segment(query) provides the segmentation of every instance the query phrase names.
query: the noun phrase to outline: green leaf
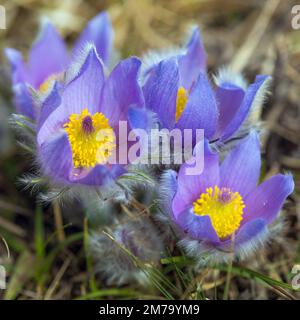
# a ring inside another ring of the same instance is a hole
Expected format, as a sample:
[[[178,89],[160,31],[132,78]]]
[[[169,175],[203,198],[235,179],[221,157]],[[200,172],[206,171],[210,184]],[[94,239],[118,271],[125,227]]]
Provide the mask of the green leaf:
[[[300,292],[300,288],[299,290],[294,290],[290,284],[277,280],[270,278],[270,277],[253,270],[240,266],[233,266],[231,270],[231,273],[246,278],[256,280],[258,280],[263,283],[273,287],[279,287],[284,289],[288,289],[293,291]],[[220,266],[215,266],[216,269],[227,272],[228,268],[226,265],[218,265]]]
[[[37,206],[36,208],[35,217],[35,249],[37,256],[38,257],[42,259],[45,255],[45,241],[44,243],[45,238],[44,231],[43,212],[41,208],[42,207]]]
[[[135,298],[139,297],[139,293],[134,290],[130,289],[118,289],[114,288],[112,289],[108,289],[100,290],[75,298],[75,300],[84,300],[101,298],[106,297],[118,297]]]
[[[16,263],[14,270],[14,272],[11,277],[6,292],[5,290],[4,299],[8,300],[12,300],[16,298],[20,293],[27,282],[33,277],[35,268],[34,269],[35,261],[34,256],[28,251],[24,251],[19,257]]]

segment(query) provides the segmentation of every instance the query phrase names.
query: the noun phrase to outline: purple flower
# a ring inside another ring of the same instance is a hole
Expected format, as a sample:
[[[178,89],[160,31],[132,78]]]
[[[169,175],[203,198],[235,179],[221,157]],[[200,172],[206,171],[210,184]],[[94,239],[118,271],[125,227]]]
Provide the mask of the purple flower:
[[[127,121],[127,113],[130,106],[140,107],[143,103],[143,96],[137,80],[137,76],[141,63],[138,59],[133,57],[122,61],[115,67],[107,79],[104,74],[103,65],[97,54],[95,46],[87,46],[84,54],[78,60],[76,59],[66,73],[67,82],[62,90],[58,85],[54,85],[51,91],[43,103],[37,129],[37,140],[39,159],[43,172],[54,181],[69,184],[103,185],[113,180],[125,171],[124,166],[117,164],[108,164],[109,157],[118,149],[119,143],[118,130],[120,121]]]
[[[257,185],[259,179],[261,162],[259,141],[256,133],[251,132],[249,136],[229,153],[220,166],[217,154],[210,151],[208,145],[205,146],[204,171],[198,175],[186,175],[186,169],[192,165],[186,164],[181,166],[178,175],[173,171],[169,171],[165,174],[162,184],[163,202],[165,210],[168,211],[172,220],[181,232],[183,239],[181,243],[190,255],[201,256],[210,251],[210,258],[226,259],[226,255],[234,248],[235,256],[240,257],[246,255],[261,244],[267,238],[269,226],[276,218],[286,198],[293,192],[294,182],[291,175],[278,174]]]
[[[39,112],[35,104],[28,87],[29,86],[43,94],[48,91],[50,84],[53,80],[59,80],[63,78],[63,74],[70,62],[70,57],[66,45],[52,24],[47,21],[43,25],[40,35],[34,43],[29,53],[28,63],[23,62],[22,54],[17,50],[9,48],[5,49],[5,53],[10,63],[12,71],[12,81],[15,98],[15,104],[18,112],[32,119],[36,119]],[[107,12],[102,12],[91,20],[88,24],[75,44],[72,54],[75,55],[84,47],[87,42],[93,42],[99,55],[106,65],[108,65],[112,47],[113,31]]]
[[[247,88],[241,76],[228,71],[223,70],[216,79],[216,85],[213,89],[206,73],[206,58],[203,46],[197,28],[186,48],[186,52],[164,59],[153,66],[148,70],[143,89],[145,100],[144,117],[140,116],[141,110],[138,111],[140,120],[145,119],[141,122],[136,122],[136,114],[133,109],[130,119],[134,127],[143,129],[147,126],[154,126],[150,119],[157,118],[160,128],[166,128],[170,130],[177,128],[181,130],[192,129],[195,135],[196,129],[204,129],[204,136],[211,141],[217,141],[220,145],[236,134],[249,115],[251,111],[261,104],[270,77],[262,75],[257,76],[254,82]]]

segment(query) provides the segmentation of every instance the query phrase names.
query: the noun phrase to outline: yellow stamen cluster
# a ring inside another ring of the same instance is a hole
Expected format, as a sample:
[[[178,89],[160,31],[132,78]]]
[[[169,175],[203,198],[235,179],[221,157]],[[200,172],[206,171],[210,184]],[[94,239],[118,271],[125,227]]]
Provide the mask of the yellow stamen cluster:
[[[184,110],[185,107],[188,100],[188,94],[186,90],[182,87],[181,86],[178,90],[177,94],[176,107],[176,122],[178,121],[181,115]]]
[[[202,216],[207,215],[210,217],[212,225],[220,239],[225,238],[231,235],[238,229],[243,218],[243,212],[245,205],[241,196],[238,192],[232,192],[227,188],[223,188],[219,189],[216,185],[214,188],[207,188],[205,193],[201,194],[200,198],[194,202],[194,214]]]
[[[86,168],[93,167],[97,164],[105,164],[115,148],[115,135],[113,130],[108,123],[108,119],[101,113],[96,113],[92,116],[87,109],[85,109],[79,114],[73,114],[69,117],[69,121],[64,126],[65,130],[66,130],[71,147],[73,156],[73,161],[74,167],[82,167]]]

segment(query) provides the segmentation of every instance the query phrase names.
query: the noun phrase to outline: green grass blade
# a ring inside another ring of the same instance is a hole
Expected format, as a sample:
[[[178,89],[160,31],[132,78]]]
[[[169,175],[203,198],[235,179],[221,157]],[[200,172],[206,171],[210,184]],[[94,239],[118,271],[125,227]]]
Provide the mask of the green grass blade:
[[[12,300],[16,298],[21,292],[26,283],[34,276],[35,264],[35,260],[33,255],[28,251],[24,251],[19,257],[13,270],[13,274],[11,275],[9,283],[4,295],[4,299],[8,300]]]

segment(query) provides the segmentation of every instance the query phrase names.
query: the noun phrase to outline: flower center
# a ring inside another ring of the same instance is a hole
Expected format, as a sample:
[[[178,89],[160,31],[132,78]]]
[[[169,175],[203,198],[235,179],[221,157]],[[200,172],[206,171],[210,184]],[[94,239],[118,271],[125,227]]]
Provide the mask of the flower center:
[[[92,133],[95,130],[93,126],[93,120],[91,116],[89,115],[87,115],[82,121],[82,128],[83,132],[87,134],[87,135]]]
[[[207,215],[210,217],[212,225],[215,230],[217,234],[221,239],[231,235],[238,229],[243,218],[242,216],[244,212],[245,205],[241,196],[238,192],[233,192],[227,188],[223,188],[219,189],[216,185],[214,188],[207,188],[205,193],[201,194],[198,200],[194,201],[194,214],[202,216]]]
[[[116,146],[115,141],[115,135],[113,129],[109,126],[107,118],[101,113],[96,113],[92,116],[87,109],[85,109],[79,114],[72,114],[69,118],[69,122],[65,123],[64,127],[66,132],[67,132],[72,151],[74,167],[84,167],[86,168],[93,167],[97,164],[105,164],[112,153]]]
[[[178,90],[177,94],[176,107],[176,122],[178,121],[181,115],[184,110],[185,107],[188,100],[188,94],[186,90],[182,87],[181,86]]]

